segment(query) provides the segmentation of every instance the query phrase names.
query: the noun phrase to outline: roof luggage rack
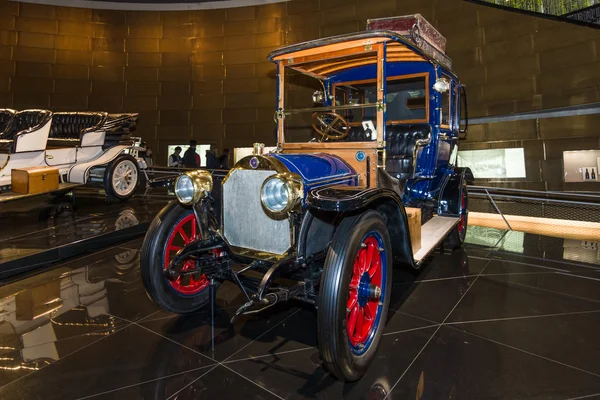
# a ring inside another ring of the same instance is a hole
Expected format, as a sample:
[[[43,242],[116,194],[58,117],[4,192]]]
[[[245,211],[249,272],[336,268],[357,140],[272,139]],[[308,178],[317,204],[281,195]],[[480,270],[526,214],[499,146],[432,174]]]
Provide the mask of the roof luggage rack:
[[[425,53],[432,58],[450,70],[452,66],[452,60],[445,54],[446,46],[446,38],[438,31],[420,14],[413,15],[374,19],[367,20],[367,31],[372,31],[385,30],[394,32],[409,40]]]

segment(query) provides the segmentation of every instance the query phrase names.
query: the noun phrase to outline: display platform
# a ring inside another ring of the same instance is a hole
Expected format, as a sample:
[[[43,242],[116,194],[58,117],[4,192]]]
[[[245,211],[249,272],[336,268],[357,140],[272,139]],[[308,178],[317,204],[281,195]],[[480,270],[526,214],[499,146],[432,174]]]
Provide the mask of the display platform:
[[[152,219],[168,200],[167,196],[137,196],[125,202],[109,204],[98,190],[80,188],[75,190],[75,194],[59,196],[47,195],[24,199],[0,205],[0,251],[0,279],[69,258],[74,256],[93,251],[144,235]]]

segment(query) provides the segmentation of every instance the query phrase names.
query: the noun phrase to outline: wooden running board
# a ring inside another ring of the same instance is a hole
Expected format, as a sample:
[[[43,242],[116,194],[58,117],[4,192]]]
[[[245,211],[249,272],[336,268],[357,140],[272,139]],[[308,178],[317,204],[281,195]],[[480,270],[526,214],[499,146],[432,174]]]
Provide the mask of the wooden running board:
[[[421,227],[421,248],[415,253],[413,255],[415,262],[419,263],[423,261],[447,235],[455,226],[459,222],[459,217],[449,217],[435,216]]]

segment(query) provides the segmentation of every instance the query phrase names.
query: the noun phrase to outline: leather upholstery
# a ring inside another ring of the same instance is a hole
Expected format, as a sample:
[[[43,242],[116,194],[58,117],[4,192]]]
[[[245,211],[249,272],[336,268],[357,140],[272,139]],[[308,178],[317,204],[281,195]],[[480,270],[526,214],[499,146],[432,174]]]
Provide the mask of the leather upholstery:
[[[5,131],[9,128],[10,124],[11,124],[15,114],[15,111],[10,109],[0,109],[0,138],[3,138],[3,135]]]
[[[47,110],[23,110],[25,111],[15,112],[12,121],[5,131],[0,133],[0,152],[10,152],[14,151],[14,141],[17,135],[21,132],[29,130],[34,130],[41,127],[43,125],[52,117],[52,113]],[[4,112],[8,110],[0,110]]]
[[[361,142],[372,141],[376,140],[376,138],[367,136],[367,135],[364,129],[361,124],[361,126],[353,126],[351,127],[348,135],[345,140],[345,141],[352,142]]]
[[[81,137],[83,131],[91,128],[98,127],[105,121],[105,114],[97,112],[62,112],[60,113],[54,113],[53,115],[48,142],[48,146],[75,146],[79,144]]]
[[[103,150],[123,143],[128,143],[132,132],[135,131],[138,119],[138,113],[131,113],[129,114],[109,114],[105,125],[106,131],[106,135]]]
[[[3,139],[14,140],[16,135],[20,132],[41,127],[44,124],[52,117],[52,113],[47,110],[25,110],[16,113],[14,117],[13,122],[9,130],[4,134]]]
[[[416,124],[414,125],[396,125],[388,126],[386,132],[386,171],[391,175],[399,179],[407,179],[411,177],[413,173],[413,152],[415,148],[417,140],[427,138],[431,131],[431,126],[427,124]]]

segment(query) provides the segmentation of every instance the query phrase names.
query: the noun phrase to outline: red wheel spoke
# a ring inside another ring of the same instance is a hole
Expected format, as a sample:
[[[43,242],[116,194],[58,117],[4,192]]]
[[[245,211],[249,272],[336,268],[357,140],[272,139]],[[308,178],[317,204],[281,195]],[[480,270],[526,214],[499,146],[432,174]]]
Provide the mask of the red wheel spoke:
[[[356,282],[358,282],[360,278],[360,253],[356,258],[354,262],[353,275],[352,279],[353,283],[356,279]]]
[[[192,239],[197,239],[197,224],[195,220],[193,220],[192,223]]]
[[[364,315],[365,319],[369,320],[373,320],[373,316],[370,308],[369,305],[368,305],[363,308],[364,312]]]
[[[348,317],[347,322],[347,330],[349,334],[349,335],[354,336],[357,322],[358,318],[358,308],[356,305],[355,307],[351,309],[350,314]]]
[[[367,252],[363,249],[361,250],[360,251],[359,272],[359,276],[362,276],[363,272],[364,273],[366,266],[366,254]]]
[[[381,257],[375,257],[375,260],[372,262],[371,267],[369,270],[369,275],[372,279],[377,277],[374,275],[377,273],[381,265]]]
[[[364,308],[360,307],[357,313],[358,316],[356,324],[356,337],[357,335],[359,340],[362,340],[363,333],[364,327]]]
[[[183,239],[186,244],[188,244],[190,241],[190,239],[185,232],[184,233],[183,227],[179,227],[179,229],[177,231],[179,234]]]
[[[350,294],[347,305],[347,309],[351,310],[354,308],[358,301],[358,295],[356,291],[355,292]]]
[[[192,213],[181,219],[173,228],[167,240],[164,256],[164,269],[169,268],[171,260],[175,252],[183,248],[182,246],[173,244],[183,241],[187,244],[198,238],[199,234],[194,214]],[[174,281],[169,281],[169,285],[177,292],[183,295],[188,295],[192,296],[200,293],[208,287],[209,283],[205,275],[193,275],[183,279],[179,277]],[[181,271],[187,271],[193,269],[195,265],[194,261],[188,259],[181,267]],[[186,233],[186,229],[191,233],[191,237]],[[192,224],[190,228],[186,228],[188,224]],[[179,235],[182,239],[177,239]]]
[[[371,244],[369,244],[366,251],[367,255],[365,266],[365,272],[370,270],[372,264],[375,248],[376,247]]]

